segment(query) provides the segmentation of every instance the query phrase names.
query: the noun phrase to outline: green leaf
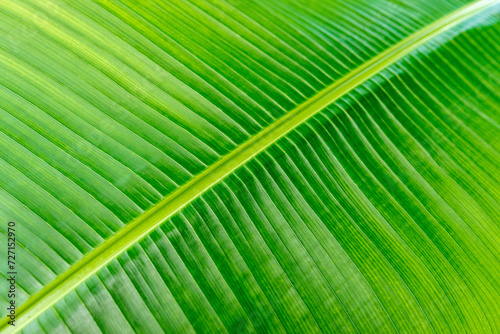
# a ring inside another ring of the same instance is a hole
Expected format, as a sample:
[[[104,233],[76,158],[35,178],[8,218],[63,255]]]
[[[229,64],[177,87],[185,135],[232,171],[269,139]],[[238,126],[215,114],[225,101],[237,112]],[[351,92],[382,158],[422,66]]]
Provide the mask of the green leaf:
[[[16,222],[16,326],[10,326],[6,315],[0,324],[1,332],[50,333],[156,333],[323,332],[500,333],[500,65],[500,0],[372,1],[240,0],[46,0],[0,1],[0,191],[3,240],[7,240],[7,221]],[[1,293],[0,306],[5,316],[11,298]],[[1,291],[9,291],[6,270],[0,284]],[[2,252],[7,260],[7,242]]]

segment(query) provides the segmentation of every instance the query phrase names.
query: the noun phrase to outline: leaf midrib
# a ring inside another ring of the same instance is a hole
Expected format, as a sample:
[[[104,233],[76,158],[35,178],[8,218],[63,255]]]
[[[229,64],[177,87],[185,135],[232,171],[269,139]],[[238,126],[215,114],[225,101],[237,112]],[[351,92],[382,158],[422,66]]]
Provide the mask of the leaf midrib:
[[[15,328],[8,324],[8,318],[4,318],[0,324],[0,331],[17,332],[107,264],[128,248],[139,241],[183,208],[238,168],[332,103],[381,71],[399,60],[429,40],[485,9],[499,3],[500,0],[477,0],[445,16],[404,39],[365,63],[321,91],[267,127],[201,173],[169,195],[81,259],[61,275],[34,295],[18,309]]]

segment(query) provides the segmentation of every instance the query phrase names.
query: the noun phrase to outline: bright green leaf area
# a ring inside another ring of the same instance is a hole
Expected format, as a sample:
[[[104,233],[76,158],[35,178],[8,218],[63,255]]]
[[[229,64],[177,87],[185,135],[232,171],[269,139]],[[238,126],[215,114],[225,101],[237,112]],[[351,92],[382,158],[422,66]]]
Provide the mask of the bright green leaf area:
[[[345,0],[0,0],[0,254],[7,263],[7,222],[16,221],[16,327],[7,324],[8,284],[4,263],[0,275],[0,332],[35,333],[500,333],[500,0]]]

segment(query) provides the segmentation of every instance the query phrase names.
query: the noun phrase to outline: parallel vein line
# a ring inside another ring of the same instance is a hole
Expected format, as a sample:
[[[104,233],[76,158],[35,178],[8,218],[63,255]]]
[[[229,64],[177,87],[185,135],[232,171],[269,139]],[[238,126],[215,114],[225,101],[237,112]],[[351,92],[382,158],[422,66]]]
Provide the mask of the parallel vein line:
[[[34,295],[18,309],[16,327],[8,325],[8,318],[4,318],[0,324],[0,331],[7,333],[18,332],[42,313],[127,249],[127,248],[140,240],[217,183],[316,114],[335,101],[386,68],[404,57],[431,39],[495,4],[500,4],[500,0],[477,0],[443,17],[404,39],[362,65],[324,89],[254,136],[158,203],[109,239],[89,253],[67,271]]]

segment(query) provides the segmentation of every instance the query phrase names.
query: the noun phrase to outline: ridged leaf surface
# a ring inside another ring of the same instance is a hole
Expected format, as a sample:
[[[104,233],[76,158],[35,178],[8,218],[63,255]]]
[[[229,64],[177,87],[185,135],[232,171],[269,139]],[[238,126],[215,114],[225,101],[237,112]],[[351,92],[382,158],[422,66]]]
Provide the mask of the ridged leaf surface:
[[[0,331],[34,333],[286,333],[500,333],[500,6],[498,1],[296,0],[80,0],[1,0],[0,5],[0,226],[5,235],[8,221],[16,221],[17,317],[15,328],[2,319]],[[0,302],[2,317],[10,300],[2,292]],[[6,271],[1,272],[0,291],[7,291]]]

